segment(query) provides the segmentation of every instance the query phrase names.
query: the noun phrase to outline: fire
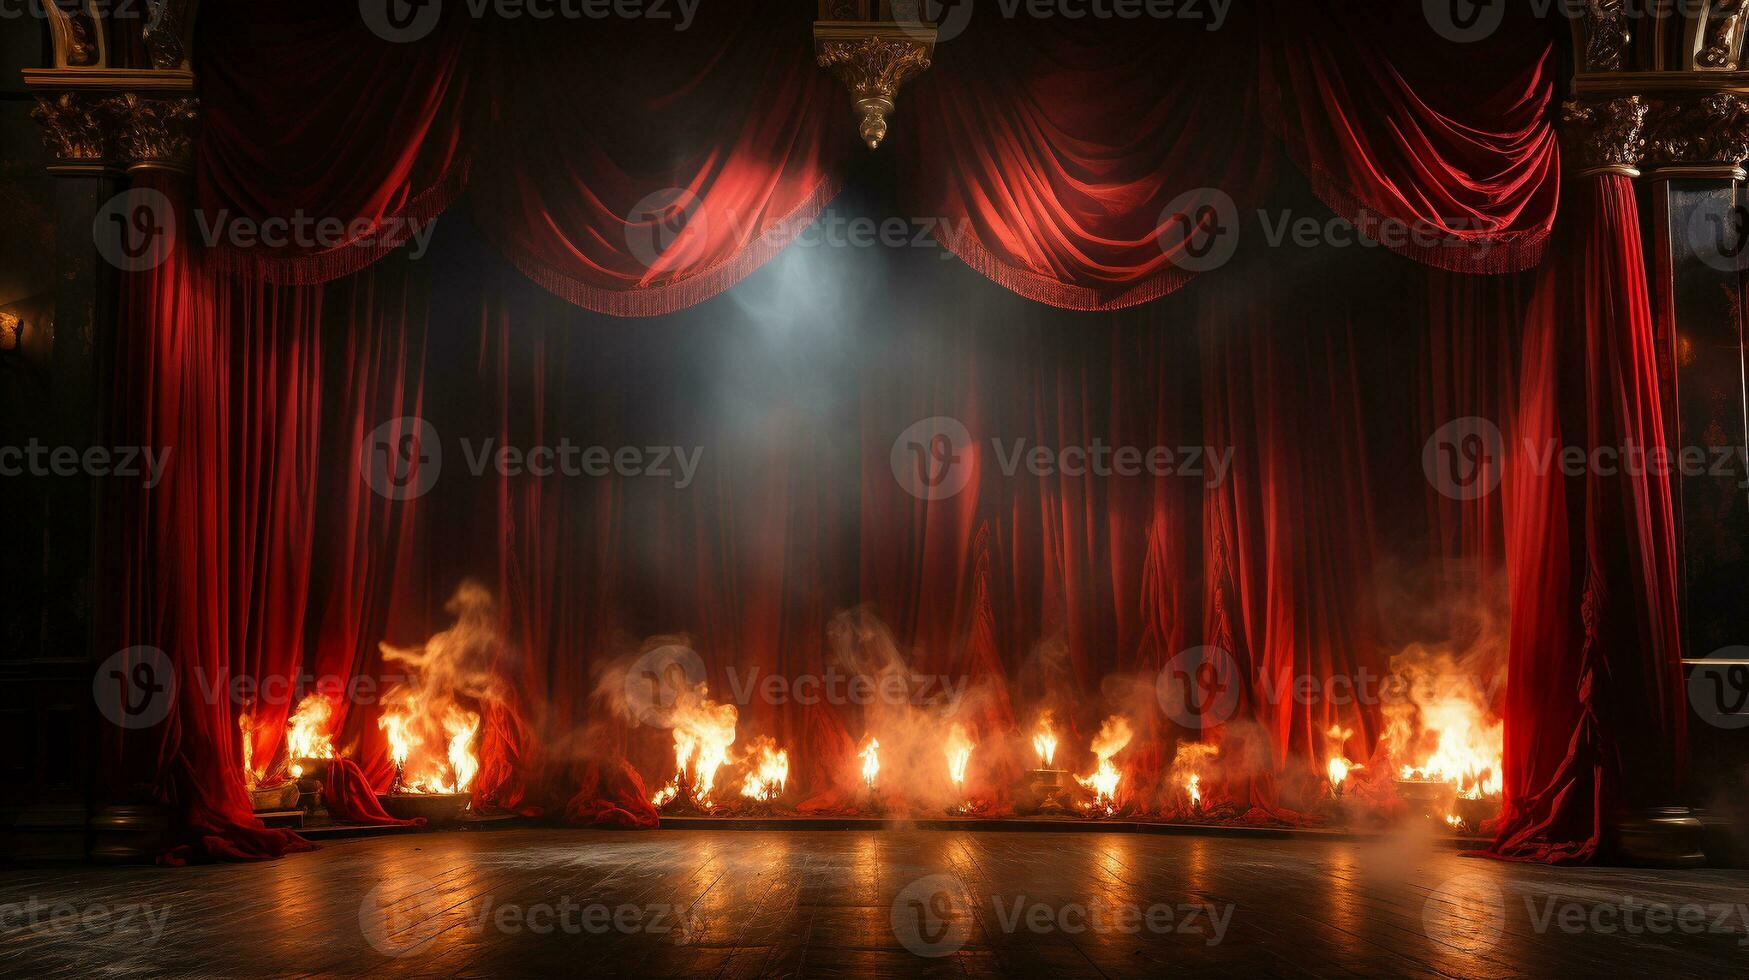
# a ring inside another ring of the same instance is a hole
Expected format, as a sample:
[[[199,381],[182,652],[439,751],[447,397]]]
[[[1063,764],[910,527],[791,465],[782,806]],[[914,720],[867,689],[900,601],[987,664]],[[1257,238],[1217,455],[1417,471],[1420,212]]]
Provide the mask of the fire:
[[[1200,789],[1200,775],[1192,774],[1185,783],[1185,787],[1190,804],[1193,809],[1198,808],[1201,802],[1202,796]]]
[[[1345,757],[1343,753],[1347,740],[1353,735],[1352,730],[1334,724],[1326,733],[1326,737],[1331,743],[1331,755],[1327,762],[1327,775],[1333,795],[1341,795],[1342,785],[1353,770],[1364,768]]]
[[[756,743],[755,754],[748,757],[753,760],[742,787],[742,795],[755,801],[768,802],[782,794],[786,785],[789,765],[787,751],[777,749],[770,738],[762,738]]]
[[[426,708],[423,699],[409,691],[386,708],[378,723],[389,743],[391,757],[397,768],[396,792],[425,794],[459,794],[467,791],[480,769],[475,745],[481,723],[481,715],[452,703],[445,706],[441,713]],[[436,745],[445,747],[440,757],[435,750],[418,751]]]
[[[1077,781],[1083,786],[1093,791],[1096,797],[1089,809],[1098,809],[1110,813],[1115,809],[1115,794],[1121,775],[1109,760],[1126,746],[1134,735],[1126,718],[1114,715],[1107,718],[1094,738],[1091,747],[1098,761],[1095,772],[1086,777],[1076,776]]]
[[[858,753],[863,762],[861,773],[863,779],[870,790],[874,788],[876,775],[878,774],[880,767],[878,756],[879,741],[871,736],[868,743],[864,749]]]
[[[1033,737],[1033,745],[1039,756],[1041,763],[1041,768],[1047,769],[1051,767],[1058,740],[1052,728],[1052,715],[1047,711],[1040,717],[1038,730]]]
[[[946,753],[949,777],[957,791],[962,791],[970,757],[974,746],[962,726],[956,723],[952,726],[947,740]]]
[[[1480,689],[1478,677],[1489,672],[1475,670],[1479,657],[1459,658],[1414,648],[1393,659],[1392,671],[1407,682],[1412,695],[1405,703],[1386,706],[1387,725],[1381,741],[1388,746],[1404,780],[1427,780],[1451,783],[1460,796],[1469,799],[1498,798],[1502,790],[1504,722],[1493,719],[1486,693]]]
[[[246,788],[253,790],[265,779],[265,772],[254,765],[254,746],[255,736],[253,718],[250,713],[245,712],[239,716],[239,727],[241,734],[242,765],[245,776]]]
[[[334,757],[331,729],[334,707],[329,699],[321,695],[310,695],[302,700],[287,721],[286,741],[288,758],[292,760],[305,759],[330,759]]]
[[[707,809],[712,806],[711,796],[717,771],[727,762],[736,737],[737,712],[734,704],[720,704],[704,697],[702,686],[699,692],[685,691],[677,698],[670,717],[674,732],[676,776],[672,784],[656,794],[662,799],[658,806],[677,795],[683,781],[690,787],[693,800]]]

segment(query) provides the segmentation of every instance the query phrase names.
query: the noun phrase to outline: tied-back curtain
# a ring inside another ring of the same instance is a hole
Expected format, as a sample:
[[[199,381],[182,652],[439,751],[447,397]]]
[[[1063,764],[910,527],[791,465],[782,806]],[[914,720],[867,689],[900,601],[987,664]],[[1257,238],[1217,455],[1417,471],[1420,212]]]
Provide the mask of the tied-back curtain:
[[[1525,327],[1516,441],[1506,451],[1507,553],[1512,595],[1510,673],[1506,695],[1506,812],[1493,849],[1503,856],[1539,861],[1583,861],[1597,856],[1611,811],[1666,801],[1678,787],[1686,711],[1681,690],[1673,494],[1667,477],[1626,466],[1608,476],[1589,465],[1581,476],[1563,473],[1560,455],[1565,448],[1642,450],[1648,460],[1667,450],[1659,404],[1653,329],[1632,183],[1623,175],[1583,177],[1569,199],[1559,256],[1543,267]]]

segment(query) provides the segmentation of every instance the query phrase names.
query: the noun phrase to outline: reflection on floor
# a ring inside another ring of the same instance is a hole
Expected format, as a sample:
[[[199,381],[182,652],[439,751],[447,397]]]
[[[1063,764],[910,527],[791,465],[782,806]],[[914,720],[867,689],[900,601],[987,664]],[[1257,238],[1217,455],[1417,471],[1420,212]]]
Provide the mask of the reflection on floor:
[[[340,842],[274,863],[178,868],[0,870],[0,971],[10,975],[87,977],[101,974],[250,977],[301,975],[740,977],[787,976],[1024,976],[1066,977],[1437,975],[1454,976],[1741,975],[1749,956],[1749,879],[1737,872],[1553,869],[1465,858],[1449,848],[1404,841],[1386,844],[1105,834],[929,831],[749,832],[674,830],[643,833],[519,829],[370,838]]]

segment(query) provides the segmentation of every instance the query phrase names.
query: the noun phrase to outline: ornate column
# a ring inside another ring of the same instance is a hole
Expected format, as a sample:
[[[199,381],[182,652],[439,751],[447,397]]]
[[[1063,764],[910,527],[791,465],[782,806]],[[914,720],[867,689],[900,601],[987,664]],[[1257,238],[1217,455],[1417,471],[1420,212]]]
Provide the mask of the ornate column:
[[[1688,692],[1689,770],[1688,802],[1699,807],[1743,787],[1730,785],[1749,760],[1749,608],[1749,470],[1749,417],[1745,414],[1744,271],[1749,265],[1749,211],[1744,201],[1745,160],[1749,160],[1749,72],[1742,67],[1744,0],[1706,0],[1692,4],[1662,4],[1633,17],[1620,0],[1586,0],[1573,22],[1577,73],[1562,117],[1593,135],[1583,145],[1563,147],[1586,155],[1580,166],[1629,164],[1640,171],[1638,185],[1659,357],[1666,439],[1689,455],[1670,477],[1677,511],[1683,658]],[[1629,849],[1644,857],[1670,857],[1669,842],[1693,835],[1695,816],[1672,812],[1634,814],[1620,830]],[[1636,137],[1628,139],[1626,120],[1636,113],[1641,121]],[[1719,820],[1701,811],[1699,823]]]
[[[56,284],[48,361],[44,443],[80,448],[105,445],[111,431],[109,397],[114,388],[120,270],[116,239],[125,229],[103,217],[123,217],[118,199],[131,174],[154,169],[187,173],[197,113],[193,76],[184,51],[192,4],[150,0],[129,10],[145,14],[125,22],[96,5],[43,3],[54,52],[53,67],[23,71],[24,82],[38,97],[33,112],[53,161]],[[96,709],[92,684],[99,663],[112,651],[98,649],[94,626],[105,613],[94,586],[105,546],[98,536],[104,481],[84,474],[58,480],[44,501],[44,605],[41,628],[30,672],[39,703],[73,708],[41,715],[43,740],[60,748],[46,768],[74,768],[72,797],[45,790],[27,802],[17,827],[19,847],[39,856],[149,858],[162,817],[148,799],[117,799],[107,787],[129,784],[128,774],[103,771],[115,762],[101,751],[108,723]],[[118,66],[111,61],[109,42],[135,28],[150,66]]]

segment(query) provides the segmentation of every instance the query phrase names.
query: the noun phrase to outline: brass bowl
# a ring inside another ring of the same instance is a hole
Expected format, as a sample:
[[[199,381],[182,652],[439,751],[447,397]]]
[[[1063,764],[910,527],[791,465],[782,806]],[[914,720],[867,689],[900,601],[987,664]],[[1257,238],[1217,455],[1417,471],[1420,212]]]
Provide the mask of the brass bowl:
[[[378,794],[379,803],[389,815],[398,819],[424,818],[428,825],[435,826],[459,823],[467,817],[470,798],[469,794],[403,794]]]

